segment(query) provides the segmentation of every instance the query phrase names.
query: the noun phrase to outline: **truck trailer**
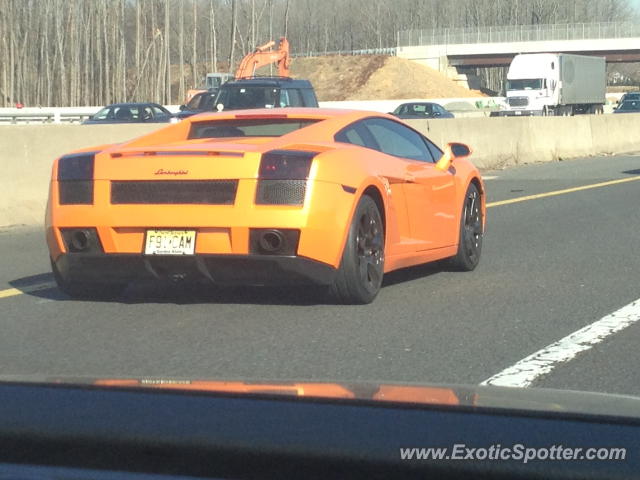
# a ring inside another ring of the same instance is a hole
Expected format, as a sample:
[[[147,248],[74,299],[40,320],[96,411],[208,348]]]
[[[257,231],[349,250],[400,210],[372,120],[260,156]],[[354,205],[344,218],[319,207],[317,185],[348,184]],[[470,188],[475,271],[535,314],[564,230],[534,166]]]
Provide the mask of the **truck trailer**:
[[[605,102],[606,80],[605,58],[601,57],[554,53],[543,53],[539,54],[517,54],[511,63],[507,74],[506,93],[508,108],[499,112],[499,116],[521,116],[532,115],[555,116],[568,116],[578,114],[602,114]]]

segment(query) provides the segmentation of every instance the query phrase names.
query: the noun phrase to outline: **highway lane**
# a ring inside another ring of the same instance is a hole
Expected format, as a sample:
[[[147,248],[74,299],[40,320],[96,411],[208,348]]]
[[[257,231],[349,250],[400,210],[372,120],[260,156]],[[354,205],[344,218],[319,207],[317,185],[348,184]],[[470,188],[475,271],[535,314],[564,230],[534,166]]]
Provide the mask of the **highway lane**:
[[[131,286],[120,299],[110,302],[73,301],[52,287],[0,299],[0,374],[119,377],[124,376],[183,376],[200,378],[309,379],[479,383],[526,356],[595,321],[640,297],[638,282],[640,239],[638,235],[640,181],[619,184],[490,208],[482,264],[472,273],[450,272],[438,265],[413,268],[389,275],[377,300],[368,306],[342,306],[323,304],[312,292],[242,289],[214,292],[145,284]],[[640,175],[640,156],[617,156],[517,167],[485,174],[496,178],[486,181],[490,202]],[[634,340],[640,336],[640,326],[634,325],[536,381],[533,385],[640,394],[640,376],[631,370],[638,360]],[[15,228],[0,230],[0,289],[27,288],[51,282],[43,236],[39,229]]]

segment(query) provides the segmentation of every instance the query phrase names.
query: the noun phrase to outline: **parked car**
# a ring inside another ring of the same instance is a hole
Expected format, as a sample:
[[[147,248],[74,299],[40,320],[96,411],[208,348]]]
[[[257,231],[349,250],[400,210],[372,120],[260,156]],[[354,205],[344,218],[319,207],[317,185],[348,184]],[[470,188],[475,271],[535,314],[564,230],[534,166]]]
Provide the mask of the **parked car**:
[[[170,122],[174,119],[174,115],[162,106],[154,103],[120,103],[107,106],[102,109],[82,124],[102,124],[125,123],[166,123]]]
[[[422,102],[416,103],[413,102],[409,103],[405,103],[400,105],[391,113],[397,117],[403,119],[413,119],[436,118],[454,118],[454,115],[439,104],[430,102]]]
[[[174,116],[179,119],[183,119],[193,115],[207,111],[214,111],[214,104],[217,94],[218,89],[201,92],[193,96],[189,102],[179,107],[180,111]]]
[[[621,102],[618,106],[612,113],[640,113],[640,100],[626,100],[628,101]]]

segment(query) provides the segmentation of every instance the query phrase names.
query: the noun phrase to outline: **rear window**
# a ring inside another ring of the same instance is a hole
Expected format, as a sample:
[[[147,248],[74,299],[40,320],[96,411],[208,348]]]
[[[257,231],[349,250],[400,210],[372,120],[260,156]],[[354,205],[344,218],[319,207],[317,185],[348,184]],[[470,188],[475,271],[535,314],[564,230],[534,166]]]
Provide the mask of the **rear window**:
[[[215,103],[222,104],[225,110],[234,110],[260,108],[274,108],[278,106],[280,92],[280,88],[269,86],[225,86],[220,89]]]
[[[316,119],[277,118],[278,119],[261,118],[263,119],[239,119],[217,120],[202,122],[194,122],[191,126],[188,139],[218,138],[241,137],[278,137],[303,128],[320,121]]]
[[[318,107],[318,102],[314,92],[313,89],[307,88],[301,90],[302,96],[306,107]]]

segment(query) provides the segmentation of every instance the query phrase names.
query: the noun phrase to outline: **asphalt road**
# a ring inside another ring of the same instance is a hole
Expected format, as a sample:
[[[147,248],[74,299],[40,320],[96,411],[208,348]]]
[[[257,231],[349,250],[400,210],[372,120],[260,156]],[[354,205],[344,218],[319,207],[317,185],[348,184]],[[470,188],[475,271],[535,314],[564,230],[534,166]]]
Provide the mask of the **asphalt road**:
[[[42,229],[18,227],[0,229],[0,291],[16,288],[25,292],[0,299],[0,375],[90,376],[101,377],[179,376],[192,378],[368,381],[477,384],[544,347],[640,298],[640,208],[640,182],[633,181],[489,208],[482,264],[472,273],[453,273],[435,265],[408,269],[388,275],[375,303],[364,306],[340,306],[321,303],[312,292],[250,289],[237,289],[219,292],[149,284],[131,285],[119,300],[106,302],[73,301],[53,287]],[[639,323],[632,325],[537,379],[532,386],[640,395]],[[498,201],[640,175],[640,155],[582,159],[485,173],[489,202]]]

